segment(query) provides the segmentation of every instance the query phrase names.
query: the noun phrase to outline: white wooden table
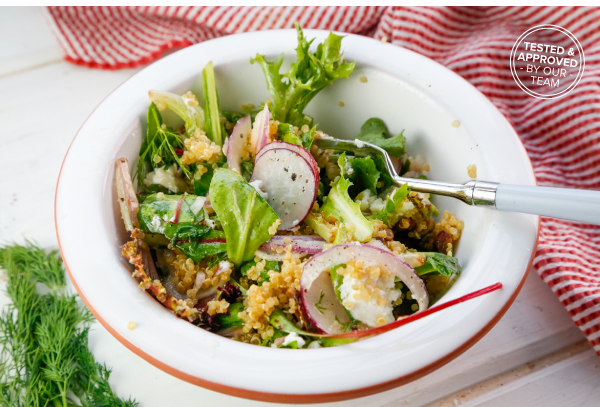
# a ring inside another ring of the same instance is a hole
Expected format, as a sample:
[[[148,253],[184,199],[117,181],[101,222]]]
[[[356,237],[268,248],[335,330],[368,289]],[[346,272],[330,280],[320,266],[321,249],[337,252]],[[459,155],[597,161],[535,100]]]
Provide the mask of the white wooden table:
[[[23,242],[25,238],[33,239],[45,247],[56,247],[53,211],[55,185],[62,160],[75,133],[94,108],[105,96],[137,70],[103,71],[78,67],[62,61],[59,48],[46,23],[43,9],[0,8],[0,243],[10,241]],[[336,406],[526,406],[600,406],[600,361],[547,286],[532,272],[513,306],[487,336],[461,356],[430,375],[399,388],[366,398],[327,405]],[[142,406],[256,406],[261,403],[226,396],[194,386],[170,376],[133,354],[96,322],[91,333],[90,346],[97,359],[114,368],[110,383],[119,396],[136,398]],[[0,295],[0,307],[7,299]],[[5,283],[3,279],[0,288],[4,292]]]

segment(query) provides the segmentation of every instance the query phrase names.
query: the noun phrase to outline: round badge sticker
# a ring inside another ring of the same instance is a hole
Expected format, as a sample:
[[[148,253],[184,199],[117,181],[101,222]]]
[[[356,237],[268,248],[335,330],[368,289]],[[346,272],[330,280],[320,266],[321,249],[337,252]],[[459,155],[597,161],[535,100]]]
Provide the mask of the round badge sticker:
[[[585,63],[585,57],[581,45],[575,36],[567,30],[555,25],[546,24],[533,27],[522,34],[514,44],[510,57],[510,66],[513,77],[521,89],[531,96],[542,99],[552,99],[559,98],[569,93],[580,81],[584,71]]]

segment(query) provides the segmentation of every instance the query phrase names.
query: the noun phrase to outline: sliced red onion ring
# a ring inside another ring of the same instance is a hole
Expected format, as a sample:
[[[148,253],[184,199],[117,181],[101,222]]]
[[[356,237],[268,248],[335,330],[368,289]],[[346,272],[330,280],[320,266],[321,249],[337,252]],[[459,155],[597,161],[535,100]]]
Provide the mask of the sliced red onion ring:
[[[291,244],[291,251],[295,253],[304,254],[316,254],[322,252],[324,245],[328,243],[321,237],[316,235],[312,236],[296,236],[276,235],[259,247],[263,250],[272,252],[276,252],[280,248],[284,249]]]
[[[285,148],[289,150],[293,151],[301,156],[308,162],[312,169],[318,182],[319,174],[319,168],[317,163],[312,155],[309,151],[302,147],[294,144],[283,142],[277,141],[268,144],[261,149],[256,156],[256,161],[262,155],[272,149],[278,149]]]
[[[266,200],[277,214],[281,220],[280,230],[288,230],[297,226],[307,217],[313,206],[318,189],[318,178],[305,158],[293,150],[286,147],[282,148],[271,149],[261,154],[255,161],[254,170],[250,181],[262,180],[262,185],[268,196]]]
[[[269,110],[267,104],[265,104],[264,109],[256,115],[256,117],[252,129],[250,141],[251,145],[254,149],[254,153],[257,154],[263,147],[269,143],[269,127],[270,115]]]
[[[137,214],[139,210],[139,204],[129,171],[128,162],[126,158],[119,158],[115,164],[115,184],[117,192],[118,201],[120,206],[122,219],[123,219],[126,229],[130,232],[136,227],[138,226]]]
[[[419,312],[427,309],[429,302],[429,297],[424,283],[407,263],[389,251],[368,245],[362,245],[357,242],[337,245],[314,256],[308,261],[304,267],[301,279],[301,290],[303,306],[312,324],[323,333],[330,334],[338,334],[342,333],[339,322],[344,323],[343,317],[346,313],[344,309],[335,296],[330,276],[326,271],[337,265],[346,263],[353,260],[359,260],[368,265],[383,265],[387,270],[395,275],[408,287],[419,306]],[[332,302],[331,293],[335,302],[332,307],[323,306],[324,301]],[[319,309],[315,304],[319,302],[323,295]]]
[[[247,135],[252,130],[250,114],[238,120],[238,121],[234,127],[231,135],[226,142],[226,150],[227,161],[229,168],[241,174],[240,161],[244,145],[247,141]]]

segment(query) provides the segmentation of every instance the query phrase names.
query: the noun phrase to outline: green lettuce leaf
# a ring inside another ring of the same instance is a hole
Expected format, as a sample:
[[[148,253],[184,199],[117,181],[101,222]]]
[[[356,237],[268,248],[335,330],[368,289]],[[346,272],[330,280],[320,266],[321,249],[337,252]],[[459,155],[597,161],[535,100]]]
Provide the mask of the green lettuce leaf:
[[[203,71],[203,82],[204,106],[206,117],[205,131],[208,138],[218,145],[222,147],[224,139],[227,135],[223,122],[221,120],[221,115],[214,71],[212,60],[206,66]]]
[[[362,125],[360,133],[356,138],[362,141],[368,142],[382,148],[391,155],[400,158],[405,154],[405,138],[402,133],[394,137],[386,138],[389,134],[386,126],[382,120],[378,118],[370,118]]]
[[[312,125],[312,119],[304,115],[303,111],[307,105],[321,89],[338,79],[348,77],[354,68],[355,63],[344,62],[341,50],[341,42],[343,37],[331,33],[323,43],[319,44],[315,53],[308,51],[313,40],[309,41],[304,37],[300,24],[296,23],[296,28],[298,35],[297,60],[292,63],[288,72],[282,75],[280,71],[283,61],[283,54],[274,60],[269,62],[261,55],[257,54],[251,63],[258,62],[263,70],[271,97],[273,106],[270,110],[273,114],[273,119],[300,127],[305,124]]]
[[[226,237],[227,253],[229,258],[236,266],[240,266],[243,262],[252,260],[259,246],[272,237],[268,230],[280,219],[269,205],[243,177],[232,170],[220,169],[213,176],[209,191],[211,203],[223,227]]]

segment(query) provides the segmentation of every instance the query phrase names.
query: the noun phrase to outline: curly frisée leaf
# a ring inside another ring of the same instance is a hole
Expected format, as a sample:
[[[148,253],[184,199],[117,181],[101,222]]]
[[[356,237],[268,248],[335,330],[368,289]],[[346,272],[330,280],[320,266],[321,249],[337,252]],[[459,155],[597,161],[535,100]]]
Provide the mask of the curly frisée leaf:
[[[209,193],[211,204],[222,224],[226,237],[227,254],[229,258],[236,266],[240,266],[243,262],[252,260],[257,249],[274,235],[281,221],[277,215],[264,199],[258,194],[255,188],[248,184],[242,176],[231,170],[225,169],[218,169],[215,173],[211,182]]]
[[[309,41],[304,36],[300,25],[296,22],[296,28],[298,35],[297,60],[291,64],[289,71],[282,75],[280,69],[283,62],[283,54],[272,61],[265,60],[264,56],[258,54],[250,63],[258,62],[262,67],[273,102],[273,119],[278,121],[292,124],[299,127],[305,124],[311,125],[313,120],[304,115],[303,111],[307,105],[318,92],[326,86],[338,79],[348,77],[354,68],[355,63],[344,62],[341,50],[342,36],[331,33],[322,44],[319,44],[315,53],[308,51],[314,39]]]
[[[352,233],[355,239],[360,242],[367,242],[372,238],[374,231],[373,224],[363,216],[360,208],[360,204],[353,202],[348,193],[348,188],[353,184],[346,179],[346,175],[344,171],[347,165],[346,157],[343,153],[338,161],[341,171],[340,177],[332,187],[326,201],[321,208],[324,218],[333,217],[341,223],[344,223],[347,230]]]

